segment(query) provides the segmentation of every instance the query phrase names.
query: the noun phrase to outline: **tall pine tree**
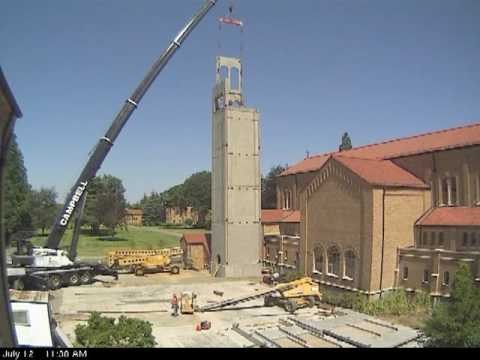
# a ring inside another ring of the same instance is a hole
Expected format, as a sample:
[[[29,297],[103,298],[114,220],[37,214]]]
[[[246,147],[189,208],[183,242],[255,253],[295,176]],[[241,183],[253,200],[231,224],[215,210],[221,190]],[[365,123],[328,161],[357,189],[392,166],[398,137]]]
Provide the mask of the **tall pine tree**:
[[[15,134],[13,135],[10,142],[6,160],[5,177],[4,202],[4,224],[7,241],[14,235],[24,231],[30,231],[33,229],[32,224],[32,219],[30,213],[31,208],[30,199],[31,188],[28,182],[27,175],[27,171],[24,164],[24,159],[21,151],[18,145]]]

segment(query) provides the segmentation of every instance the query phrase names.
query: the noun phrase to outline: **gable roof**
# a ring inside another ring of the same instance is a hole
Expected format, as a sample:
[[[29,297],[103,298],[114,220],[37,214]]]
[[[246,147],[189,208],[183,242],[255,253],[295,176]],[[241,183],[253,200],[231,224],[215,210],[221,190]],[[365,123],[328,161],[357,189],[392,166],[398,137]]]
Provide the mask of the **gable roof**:
[[[269,209],[262,209],[261,214],[261,220],[262,224],[275,223],[300,223],[300,211],[296,210]]]
[[[420,218],[416,223],[416,225],[425,226],[480,226],[480,207],[441,207],[437,208],[433,208]]]
[[[379,143],[357,147],[346,151],[323,154],[307,158],[288,168],[279,176],[285,176],[300,173],[304,173],[318,170],[322,167],[331,155],[340,154],[344,157],[353,157],[357,158],[385,160],[431,152],[446,150],[468,146],[476,145],[480,145],[480,123],[474,123],[469,125],[437,131],[403,138],[395,139]]]
[[[211,238],[209,234],[201,233],[184,233],[181,240],[183,240],[189,245],[203,245],[205,250],[208,254],[210,254],[211,244]]]
[[[381,186],[393,186],[415,188],[428,188],[428,186],[422,181],[409,172],[398,166],[389,160],[365,159],[346,157],[340,155],[336,155],[332,158],[337,161],[355,173],[369,184]]]

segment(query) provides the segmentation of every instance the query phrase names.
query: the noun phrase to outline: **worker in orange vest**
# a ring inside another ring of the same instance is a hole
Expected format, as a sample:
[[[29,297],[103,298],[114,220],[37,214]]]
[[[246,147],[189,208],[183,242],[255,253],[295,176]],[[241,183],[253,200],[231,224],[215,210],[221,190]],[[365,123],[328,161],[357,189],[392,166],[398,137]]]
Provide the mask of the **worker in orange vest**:
[[[178,307],[179,307],[178,303],[178,299],[176,294],[173,294],[173,296],[171,300],[171,304],[173,311],[172,316],[178,316]]]

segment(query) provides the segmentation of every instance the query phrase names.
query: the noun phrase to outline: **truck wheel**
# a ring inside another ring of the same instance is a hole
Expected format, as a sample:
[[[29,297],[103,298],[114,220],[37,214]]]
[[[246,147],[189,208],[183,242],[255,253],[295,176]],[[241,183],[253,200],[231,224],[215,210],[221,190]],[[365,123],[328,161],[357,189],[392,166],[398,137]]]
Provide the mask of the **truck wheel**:
[[[270,307],[274,306],[274,300],[271,296],[267,295],[266,297],[265,295],[264,302],[264,306],[266,307]]]
[[[88,271],[86,271],[80,274],[80,280],[81,284],[89,284],[91,283],[93,279],[93,275],[92,272]]]
[[[316,300],[314,296],[309,296],[308,298],[307,296],[306,302],[307,300],[308,307],[314,307],[316,304]]]
[[[144,271],[142,267],[138,267],[137,269],[136,267],[135,274],[137,276],[144,276]]]
[[[297,305],[294,301],[290,300],[289,300],[285,302],[284,306],[285,310],[291,314],[292,314],[296,311],[297,307]]]
[[[170,272],[175,275],[180,273],[180,268],[178,266],[174,266],[172,267]]]
[[[68,284],[71,286],[75,286],[79,285],[80,281],[80,278],[78,273],[74,272],[70,274],[67,277]]]
[[[25,284],[23,280],[21,279],[17,279],[13,281],[13,288],[16,290],[20,290],[20,291],[25,289]]]
[[[48,288],[51,290],[55,290],[60,288],[62,284],[62,280],[61,276],[57,274],[52,274],[54,275],[49,276],[48,283]]]

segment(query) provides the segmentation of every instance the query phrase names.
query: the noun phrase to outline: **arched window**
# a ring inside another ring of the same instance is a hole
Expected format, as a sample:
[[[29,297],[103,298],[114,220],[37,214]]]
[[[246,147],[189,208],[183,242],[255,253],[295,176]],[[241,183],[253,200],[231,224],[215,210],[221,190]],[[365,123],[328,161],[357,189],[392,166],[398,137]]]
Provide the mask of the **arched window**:
[[[457,190],[457,177],[455,176],[447,176],[442,179],[441,185],[442,197],[442,203],[451,206],[457,204],[458,197]]]
[[[475,185],[475,203],[476,205],[480,205],[480,174],[477,174]]]
[[[340,253],[337,247],[331,247],[328,252],[328,273],[333,275],[340,276]]]
[[[323,266],[324,261],[323,250],[321,247],[316,247],[314,250],[314,260],[313,265],[314,263],[313,270],[313,271],[319,273],[323,273]]]
[[[345,276],[351,279],[353,279],[355,275],[355,271],[356,261],[355,255],[353,251],[350,250],[345,253]]]
[[[441,182],[441,194],[442,192],[441,199],[442,197],[441,205],[445,205],[448,204],[448,197],[449,199],[448,192],[448,182],[447,178],[443,178]]]
[[[422,237],[421,244],[422,246],[426,246],[427,245],[428,237],[428,232],[424,231],[422,235],[423,235]]]
[[[430,278],[430,274],[429,270],[425,269],[424,271],[423,278],[423,283],[428,283]]]
[[[232,90],[240,90],[240,76],[239,69],[235,67],[232,67],[230,73],[230,81],[231,85],[230,85]]]
[[[403,280],[408,280],[408,267],[404,267],[403,270]]]
[[[289,191],[288,189],[284,191],[284,201],[283,208],[286,209],[291,209],[292,198],[292,194],[290,190]]]
[[[227,66],[222,66],[219,70],[220,79],[223,80],[228,78],[229,74],[229,70]]]
[[[443,285],[444,285],[448,286],[450,282],[450,275],[448,271],[445,271],[443,275]]]
[[[463,234],[463,247],[467,247],[468,245],[468,234],[469,233],[465,232]]]
[[[439,246],[443,246],[444,244],[444,234],[443,232],[439,232],[439,236],[438,243]]]

